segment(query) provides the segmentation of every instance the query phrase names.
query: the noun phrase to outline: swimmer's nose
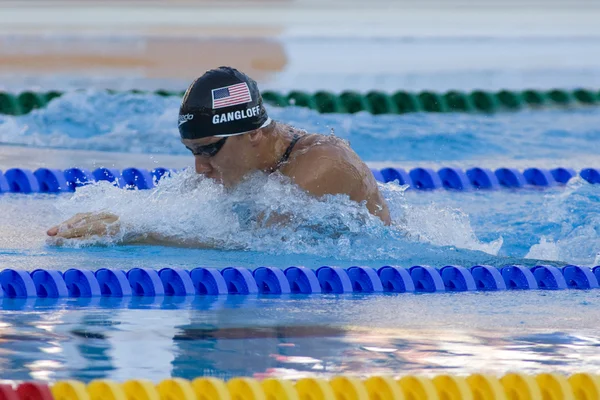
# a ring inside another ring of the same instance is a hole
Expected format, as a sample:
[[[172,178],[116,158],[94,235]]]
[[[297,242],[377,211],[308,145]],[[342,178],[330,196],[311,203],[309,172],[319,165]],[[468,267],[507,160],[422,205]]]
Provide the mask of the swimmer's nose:
[[[212,171],[213,169],[209,162],[207,158],[199,156],[195,156],[195,167],[196,173],[206,175]]]

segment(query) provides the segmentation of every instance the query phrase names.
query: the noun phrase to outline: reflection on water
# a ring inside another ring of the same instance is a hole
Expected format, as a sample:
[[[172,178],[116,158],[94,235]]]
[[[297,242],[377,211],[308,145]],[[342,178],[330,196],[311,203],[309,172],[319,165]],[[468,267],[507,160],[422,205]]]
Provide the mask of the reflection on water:
[[[0,377],[10,380],[38,379],[50,381],[71,378],[87,381],[98,378],[116,379],[145,378],[157,381],[172,376],[190,379],[201,375],[228,378],[241,375],[262,378],[269,376],[292,378],[311,376],[390,374],[394,375],[487,372],[498,376],[512,369],[532,373],[547,371],[570,373],[577,371],[599,372],[600,358],[597,351],[600,335],[595,323],[600,315],[597,291],[513,292],[497,293],[412,295],[383,295],[260,297],[243,296],[147,299],[97,299],[83,309],[79,300],[3,300],[0,322]]]

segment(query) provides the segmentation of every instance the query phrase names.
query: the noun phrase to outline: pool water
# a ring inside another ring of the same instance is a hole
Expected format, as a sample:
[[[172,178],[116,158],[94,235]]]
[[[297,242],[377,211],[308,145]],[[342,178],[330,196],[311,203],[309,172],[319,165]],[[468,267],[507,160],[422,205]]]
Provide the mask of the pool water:
[[[114,379],[213,376],[298,377],[312,375],[396,373],[503,373],[516,368],[524,372],[598,370],[595,352],[600,339],[594,323],[599,291],[588,291],[373,295],[286,297],[227,297],[180,299],[75,301],[3,299],[0,363],[5,365],[3,379]],[[320,200],[310,199],[275,177],[254,176],[227,196],[220,187],[186,170],[162,181],[154,190],[126,192],[105,184],[79,188],[74,195],[4,195],[0,197],[2,268],[35,269],[166,267],[286,266],[356,265],[381,266],[506,264],[596,265],[600,248],[600,188],[578,179],[558,188],[464,192],[407,190],[393,183],[380,185],[396,223],[387,228],[361,208],[341,196]],[[320,115],[307,109],[268,109],[275,118],[327,135],[330,130],[348,141],[371,166],[501,166],[574,167],[595,166],[600,130],[600,111],[592,109],[565,111],[533,111],[493,116],[469,115]],[[171,120],[177,111],[178,99],[143,95],[112,95],[96,93],[72,93],[25,117],[0,117],[0,130],[4,143],[42,148],[68,148],[72,166],[90,166],[90,160],[77,150],[98,150],[131,154],[133,158],[154,157],[157,164],[165,151],[179,157],[177,168],[192,163],[178,141]],[[100,240],[83,244],[67,242],[58,245],[45,237],[44,231],[77,211],[107,210],[119,214],[132,233],[153,230],[201,242],[215,241],[222,249],[203,249],[124,245]],[[265,208],[275,211],[295,210],[298,216],[291,227],[257,227],[251,217]],[[152,364],[139,354],[152,355]]]
[[[391,209],[394,225],[388,229],[363,208],[338,195],[315,201],[278,178],[255,174],[231,193],[186,169],[147,191],[123,191],[106,184],[81,188],[73,195],[6,195],[0,198],[6,220],[1,242],[14,268],[65,268],[75,266],[84,259],[98,267],[121,267],[140,264],[189,266],[199,262],[220,267],[233,263],[250,267],[258,263],[284,267],[298,262],[306,266],[367,264],[374,266],[389,264],[408,265],[423,263],[439,266],[453,263],[463,265],[549,262],[594,265],[600,246],[599,188],[577,178],[557,188],[459,192],[445,191],[425,192],[406,189],[392,182],[380,187]],[[596,167],[600,150],[600,109],[529,111],[499,115],[436,114],[413,114],[397,116],[349,115],[323,115],[303,108],[268,108],[274,118],[311,131],[344,138],[370,166],[488,167]],[[85,156],[76,157],[77,149],[120,153],[123,166],[139,166],[127,161],[127,154],[152,158],[155,166],[183,168],[194,161],[179,141],[171,120],[177,112],[179,99],[149,95],[93,93],[71,93],[52,101],[48,107],[20,117],[0,116],[0,132],[4,142],[43,148],[67,148],[72,158],[69,167],[91,166]],[[103,209],[120,215],[128,233],[160,232],[200,243],[217,243],[218,250],[180,249],[128,246],[91,247],[78,250],[80,243],[65,243],[60,247],[51,246],[44,234],[44,230],[76,213]],[[293,212],[297,217],[291,226],[269,228],[257,225],[253,217],[262,211]],[[161,164],[160,156],[166,153],[177,157],[178,166]],[[31,265],[31,254],[36,254],[36,265]]]
[[[2,350],[0,357],[4,379],[13,380],[31,379],[52,381],[71,378],[87,381],[100,378],[122,381],[141,377],[157,381],[171,375],[190,379],[203,375],[226,379],[236,376],[295,378],[310,376],[330,377],[339,374],[366,376],[374,374],[400,375],[413,374],[436,375],[444,373],[461,374],[480,372],[499,375],[518,370],[525,373],[553,372],[569,374],[582,371],[597,373],[600,368],[597,350],[600,340],[597,331],[599,297],[596,291],[561,291],[486,292],[443,294],[277,296],[260,297],[240,296],[197,298],[192,301],[160,300],[148,303],[137,300],[107,300],[83,307],[77,300],[54,301],[38,299],[27,304],[4,299],[2,318]]]
[[[443,373],[566,372],[600,372],[597,350],[600,337],[597,327],[600,292],[568,290],[386,295],[252,296],[93,300],[3,299],[0,321],[0,361],[2,380],[113,379],[213,376],[298,377],[305,375]],[[161,181],[154,190],[124,191],[103,183],[79,188],[75,194],[53,195],[3,194],[0,198],[0,268],[36,269],[170,267],[227,266],[349,266],[476,265],[538,264],[591,266],[600,264],[600,185],[591,185],[578,178],[556,188],[458,192],[449,191],[419,192],[392,183],[380,185],[395,223],[389,228],[343,196],[311,199],[276,176],[254,175],[231,193],[187,169]],[[322,115],[308,109],[268,107],[271,117],[312,132],[344,138],[371,167],[542,167],[600,168],[600,108],[534,110],[494,115],[440,114],[384,115]],[[20,117],[0,115],[0,169],[51,167],[192,167],[193,160],[179,141],[175,122],[180,99],[144,94],[112,94],[99,90],[69,91],[46,107]],[[46,229],[78,212],[107,210],[121,216],[127,234],[155,231],[198,243],[217,243],[216,249],[121,245],[119,239],[56,243],[45,236]],[[368,84],[406,83],[408,88],[428,80],[460,89],[469,85],[470,71],[434,70],[416,80],[368,79]],[[574,66],[550,73],[538,66],[528,71],[540,86],[551,86],[558,75],[570,84],[585,76],[598,83],[598,65],[584,65],[587,76]],[[275,212],[293,211],[296,217],[290,226],[263,227],[252,218],[266,209]],[[504,75],[494,69],[492,86],[524,88],[513,70]],[[306,77],[304,82],[327,82],[328,71]],[[482,70],[473,75],[479,83],[491,82]],[[352,70],[342,83],[352,82]],[[583,39],[584,47],[597,44]]]

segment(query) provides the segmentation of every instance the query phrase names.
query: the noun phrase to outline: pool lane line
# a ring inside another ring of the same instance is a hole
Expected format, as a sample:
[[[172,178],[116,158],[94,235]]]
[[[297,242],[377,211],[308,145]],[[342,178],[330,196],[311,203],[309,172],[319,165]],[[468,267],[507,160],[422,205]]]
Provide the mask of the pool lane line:
[[[438,170],[418,167],[408,170],[397,168],[370,169],[375,179],[382,183],[396,183],[400,185],[407,185],[408,189],[419,192],[443,189],[457,191],[490,190],[507,189],[511,190],[522,189],[543,189],[561,187],[578,177],[589,184],[600,184],[600,168],[584,168],[579,171],[569,168],[546,169],[542,168],[529,168],[522,171],[515,168],[501,168],[493,169],[476,167],[467,169],[445,167]],[[151,170],[131,167],[122,170],[111,168],[98,168],[92,171],[84,168],[71,168],[63,170],[48,168],[39,168],[33,171],[25,168],[11,168],[0,172],[0,193],[51,193],[56,194],[73,192],[79,187],[101,181],[107,181],[120,188],[145,190],[154,188],[162,178],[170,176],[179,170],[160,167]]]
[[[96,271],[72,268],[64,272],[40,269],[29,271],[5,269],[0,272],[0,296],[6,300],[35,298],[44,299],[72,298],[77,299],[96,299],[100,298],[117,299],[111,307],[118,308],[124,305],[119,299],[140,299],[140,305],[145,302],[153,303],[157,299],[167,298],[182,299],[207,298],[231,295],[233,299],[239,296],[372,294],[397,293],[439,293],[452,292],[591,289],[599,288],[600,265],[593,268],[568,264],[562,267],[547,265],[537,265],[531,268],[520,265],[507,265],[501,268],[485,265],[475,265],[469,268],[457,265],[448,265],[438,268],[426,265],[414,265],[409,268],[391,265],[386,265],[376,269],[366,266],[353,266],[346,268],[327,266],[312,269],[301,266],[293,266],[283,269],[272,267],[258,267],[252,270],[244,267],[229,267],[222,269],[199,267],[189,270],[177,268],[165,268],[158,270],[150,268],[133,268],[129,270],[109,269],[103,268]],[[90,300],[90,305],[97,304]]]

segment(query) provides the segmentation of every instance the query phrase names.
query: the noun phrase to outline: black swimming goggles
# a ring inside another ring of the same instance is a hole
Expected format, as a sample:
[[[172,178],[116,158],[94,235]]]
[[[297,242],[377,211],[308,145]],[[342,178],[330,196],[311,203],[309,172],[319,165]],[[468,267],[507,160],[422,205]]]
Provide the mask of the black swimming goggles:
[[[222,135],[215,135],[215,137],[223,137],[222,139],[216,142],[207,145],[201,146],[197,146],[192,148],[188,148],[194,156],[212,157],[216,155],[221,149],[225,143],[228,137],[232,136],[236,136],[245,134],[252,131],[244,131],[244,132]],[[258,129],[264,128],[269,125],[272,121],[269,117]]]
[[[211,157],[215,156],[222,148],[226,141],[228,137],[224,137],[224,138],[216,142],[207,145],[194,147],[192,148],[188,148],[194,156]]]

